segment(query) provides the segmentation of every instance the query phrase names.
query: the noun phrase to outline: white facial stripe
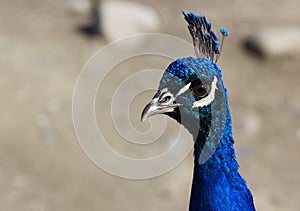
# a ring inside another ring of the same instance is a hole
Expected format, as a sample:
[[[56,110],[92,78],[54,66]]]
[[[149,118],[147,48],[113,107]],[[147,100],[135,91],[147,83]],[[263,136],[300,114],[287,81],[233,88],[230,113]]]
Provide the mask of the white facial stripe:
[[[215,91],[217,88],[216,86],[217,82],[217,78],[218,77],[214,76],[214,79],[211,85],[211,90],[207,97],[204,98],[198,101],[195,101],[193,104],[192,108],[202,107],[210,105],[213,101],[215,97]]]
[[[175,111],[174,110],[174,108],[170,108],[170,109],[164,111],[164,113],[171,112]]]
[[[186,85],[181,89],[179,91],[176,95],[176,97],[186,92],[189,88],[191,84],[191,82]]]

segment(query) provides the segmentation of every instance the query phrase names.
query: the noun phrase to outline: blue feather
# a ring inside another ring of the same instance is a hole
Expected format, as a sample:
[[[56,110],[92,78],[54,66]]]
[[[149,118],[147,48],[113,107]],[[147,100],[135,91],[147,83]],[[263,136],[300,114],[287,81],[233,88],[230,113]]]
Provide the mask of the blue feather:
[[[224,29],[220,29],[220,31],[224,37],[227,37],[229,35],[227,31],[227,30]]]

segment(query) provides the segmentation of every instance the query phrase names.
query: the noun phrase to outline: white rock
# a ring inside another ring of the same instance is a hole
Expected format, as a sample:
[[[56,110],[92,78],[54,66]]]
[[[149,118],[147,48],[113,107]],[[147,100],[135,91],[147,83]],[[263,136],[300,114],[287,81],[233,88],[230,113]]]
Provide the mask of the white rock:
[[[65,7],[68,12],[72,14],[79,15],[87,15],[90,9],[90,1],[86,0],[66,0],[65,3]]]
[[[102,17],[103,29],[104,33],[109,41],[112,41],[129,36],[138,34],[157,31],[159,27],[159,17],[157,13],[151,8],[135,2],[125,1],[105,1],[102,6]]]
[[[284,27],[277,27],[265,28],[259,31],[255,35],[249,36],[246,40],[246,47],[250,50],[265,57],[275,57],[289,55],[295,55],[300,53],[300,27],[286,26]]]
[[[108,41],[113,41],[129,36],[146,33],[153,32],[157,32],[159,28],[160,22],[159,16],[155,10],[147,6],[140,3],[128,1],[103,1],[99,9],[102,27],[103,32]],[[67,10],[73,14],[89,16],[91,6],[91,2],[88,0],[67,0],[66,5]]]

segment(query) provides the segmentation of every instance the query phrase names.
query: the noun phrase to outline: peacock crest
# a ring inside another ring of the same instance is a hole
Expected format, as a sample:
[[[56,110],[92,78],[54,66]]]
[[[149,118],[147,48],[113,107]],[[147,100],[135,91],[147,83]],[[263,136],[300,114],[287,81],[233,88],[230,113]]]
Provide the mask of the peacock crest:
[[[221,42],[219,42],[219,40],[217,36],[212,29],[211,25],[212,24],[207,21],[205,16],[200,15],[196,15],[192,13],[186,13],[182,11],[184,17],[188,24],[188,28],[193,40],[194,49],[197,57],[200,58],[205,58],[215,63],[218,61],[224,40],[224,38],[228,36],[228,32],[224,29],[220,29],[220,30],[222,37]]]

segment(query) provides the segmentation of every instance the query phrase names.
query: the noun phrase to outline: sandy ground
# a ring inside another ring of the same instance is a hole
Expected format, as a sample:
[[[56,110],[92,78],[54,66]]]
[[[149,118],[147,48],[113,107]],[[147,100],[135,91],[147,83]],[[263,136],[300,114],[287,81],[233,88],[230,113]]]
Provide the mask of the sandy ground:
[[[0,4],[0,68],[2,77],[0,79],[0,120],[0,202],[1,210],[11,211],[16,210],[32,211],[39,210],[51,211],[56,210],[107,210],[111,211],[128,210],[166,210],[178,211],[187,210],[192,172],[192,154],[180,165],[169,173],[157,178],[139,181],[126,180],[109,175],[92,164],[85,155],[77,142],[72,122],[71,108],[73,88],[81,69],[91,55],[107,43],[102,39],[88,39],[75,31],[76,25],[82,22],[81,18],[65,13],[64,2],[57,0],[2,0]],[[298,0],[281,1],[259,0],[245,2],[240,0],[201,2],[197,0],[176,2],[171,0],[161,1],[150,1],[142,0],[142,2],[156,9],[161,17],[162,32],[190,40],[180,13],[181,9],[204,13],[215,23],[215,28],[224,27],[229,30],[231,35],[226,42],[219,65],[223,71],[225,83],[229,91],[237,154],[241,167],[241,171],[253,193],[258,210],[297,211],[300,206],[300,135],[299,64],[299,54],[290,57],[261,60],[247,54],[241,48],[241,39],[248,34],[264,26],[300,25],[300,17],[298,9],[300,5]],[[169,61],[161,60],[156,65],[163,69]]]

